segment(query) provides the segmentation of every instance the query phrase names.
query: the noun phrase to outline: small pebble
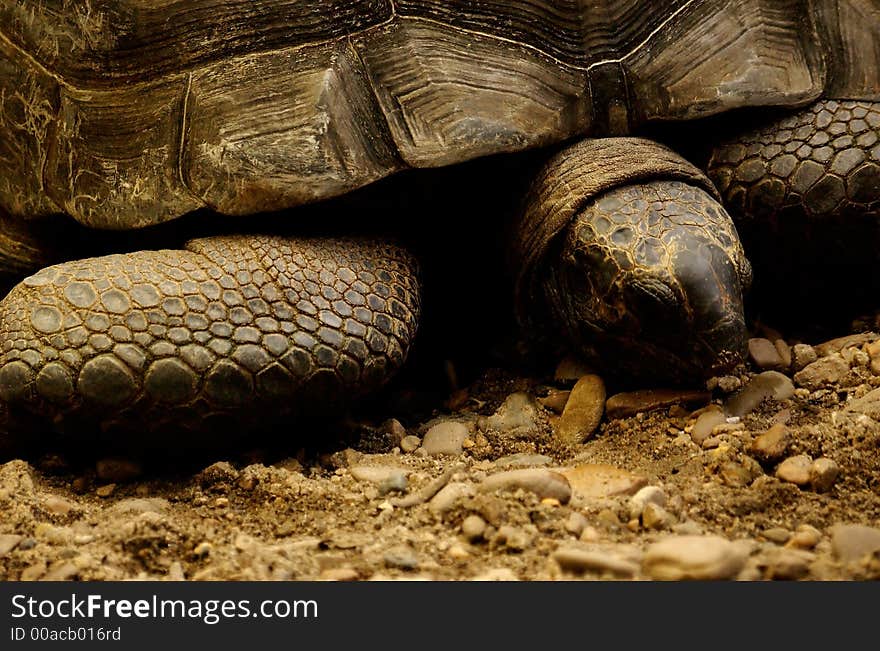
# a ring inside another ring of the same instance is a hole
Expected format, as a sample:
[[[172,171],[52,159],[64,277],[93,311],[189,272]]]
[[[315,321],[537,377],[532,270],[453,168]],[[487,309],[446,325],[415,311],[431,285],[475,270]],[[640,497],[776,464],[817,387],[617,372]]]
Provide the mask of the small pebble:
[[[567,402],[571,392],[567,390],[551,389],[547,395],[538,399],[538,401],[541,405],[557,414],[561,414],[563,411]]]
[[[419,568],[419,559],[413,549],[405,545],[400,545],[386,551],[383,556],[384,564],[388,567],[411,571]]]
[[[399,420],[392,418],[383,422],[380,429],[388,436],[392,444],[399,446],[404,438],[406,437],[406,430]]]
[[[193,555],[197,558],[204,558],[208,556],[212,553],[213,549],[213,545],[207,541],[203,541],[196,546],[193,550]]]
[[[208,466],[201,471],[196,475],[195,479],[203,488],[207,488],[223,484],[230,484],[238,478],[240,473],[228,462],[224,461],[219,461]]]
[[[783,370],[787,367],[774,344],[770,340],[763,338],[753,338],[748,340],[748,352],[749,358],[753,365],[762,370]]]
[[[703,404],[709,402],[711,395],[705,391],[658,389],[656,390],[644,390],[617,394],[607,399],[605,407],[607,418],[611,420],[625,418],[658,409],[667,408],[675,404]]]
[[[44,508],[49,512],[56,515],[65,516],[71,512],[80,509],[77,504],[57,495],[50,495],[45,500],[43,504]]]
[[[461,482],[451,482],[445,486],[429,501],[428,506],[431,511],[437,514],[441,514],[453,508],[458,501],[474,495],[476,491],[472,484]]]
[[[647,484],[647,478],[628,471],[604,464],[583,464],[570,468],[565,468],[558,471],[567,478],[575,497],[581,499],[633,495],[641,488]]]
[[[822,457],[813,461],[809,473],[809,482],[814,491],[821,492],[825,492],[829,491],[836,481],[840,471],[839,466],[833,459]]]
[[[719,407],[712,406],[701,414],[698,417],[690,433],[691,439],[698,445],[702,445],[703,442],[712,435],[712,432],[715,427],[726,422],[726,417],[723,411]]]
[[[641,518],[642,525],[647,529],[658,530],[665,528],[672,521],[672,516],[661,506],[655,503],[647,503],[642,511]]]
[[[78,574],[79,570],[75,564],[67,561],[57,561],[51,565],[45,575],[41,577],[41,581],[65,581],[70,580]]]
[[[369,482],[379,486],[388,486],[397,487],[396,490],[405,490],[407,485],[407,470],[392,466],[376,466],[354,465],[349,468],[350,473],[355,480]]]
[[[808,550],[812,549],[818,544],[821,539],[821,532],[810,525],[800,525],[788,541],[786,547]]]
[[[763,463],[773,463],[779,461],[787,452],[791,444],[792,437],[789,428],[785,425],[781,423],[777,423],[761,434],[754,439],[750,447],[750,454],[759,461]]]
[[[791,348],[785,340],[779,338],[772,341],[777,351],[782,362],[782,366],[781,370],[785,371],[791,368],[792,362],[792,352]]]
[[[765,578],[772,580],[800,580],[808,575],[810,566],[815,557],[811,553],[793,549],[778,548],[769,553],[766,562]]]
[[[445,421],[432,426],[426,433],[422,442],[422,448],[429,456],[457,456],[463,452],[463,441],[467,438],[469,431],[465,424],[455,421]]]
[[[462,533],[466,540],[473,543],[482,539],[484,531],[486,530],[486,522],[479,515],[470,515],[464,519],[461,526]]]
[[[780,400],[786,400],[794,395],[795,388],[791,380],[786,376],[776,371],[765,371],[754,376],[744,387],[725,402],[724,410],[728,415],[742,417],[746,415],[752,411],[765,400],[769,399]]]
[[[818,359],[818,356],[815,350],[812,346],[805,344],[795,344],[792,348],[792,367],[795,372],[799,371]]]
[[[745,563],[747,554],[742,547],[721,537],[709,535],[710,536],[671,536],[651,545],[647,550],[643,559],[642,569],[652,580],[718,580],[731,579],[737,575]]]
[[[144,470],[141,465],[135,461],[129,459],[113,457],[114,458],[105,458],[96,462],[96,474],[98,478],[106,482],[117,483],[130,481],[142,475]]]
[[[535,431],[538,426],[538,408],[534,399],[530,394],[523,392],[517,392],[509,395],[492,416],[479,420],[479,426],[482,431],[492,430],[517,436],[527,435]]]
[[[634,577],[638,572],[639,566],[633,562],[622,559],[608,553],[587,550],[576,547],[561,547],[552,554],[553,560],[557,562],[562,569],[571,572],[580,573],[587,572],[608,573],[623,577]]]
[[[577,537],[581,536],[584,530],[588,525],[588,520],[584,515],[578,512],[572,512],[567,519],[564,526],[565,530]]]
[[[812,459],[807,455],[797,455],[786,459],[781,463],[776,470],[776,477],[783,481],[795,484],[799,486],[804,486],[808,484],[810,480],[810,474],[812,463]]]
[[[517,453],[497,459],[493,464],[498,467],[537,467],[550,465],[553,461],[551,457],[544,455],[525,453]]]
[[[557,499],[563,504],[567,503],[571,498],[572,490],[568,480],[562,474],[541,468],[529,468],[512,470],[499,472],[489,476],[480,485],[480,491],[491,492],[499,490],[515,490],[519,488],[533,492],[541,498],[549,497]]]
[[[605,406],[606,393],[604,383],[599,375],[586,375],[578,380],[572,390],[556,430],[556,434],[559,439],[568,444],[581,444],[595,432],[601,421]]]
[[[40,561],[29,566],[22,571],[19,580],[23,582],[28,581],[37,581],[46,573],[47,567],[45,561]]]
[[[446,554],[451,558],[455,560],[461,561],[469,559],[471,556],[471,554],[466,547],[458,543],[454,543],[456,544],[451,545]]]
[[[836,338],[822,343],[815,346],[815,349],[819,357],[825,357],[844,350],[845,348],[856,347],[860,347],[877,339],[877,333],[860,333]]]
[[[166,576],[167,580],[174,581],[185,581],[185,576],[182,565],[179,561],[174,561],[170,565]]]
[[[519,580],[516,574],[515,574],[510,568],[492,568],[472,578],[471,581],[517,581]]]
[[[410,453],[414,451],[419,448],[421,444],[421,440],[418,436],[412,435],[407,435],[401,440],[400,445],[401,450],[405,453]]]
[[[592,543],[597,542],[601,539],[601,535],[599,530],[592,526],[588,526],[584,528],[579,537],[579,541]]]
[[[660,488],[656,486],[645,486],[637,491],[629,500],[629,512],[631,518],[639,518],[642,514],[644,509],[647,504],[651,503],[662,507],[666,505],[667,499],[665,492]]]
[[[102,498],[107,498],[112,495],[116,488],[116,483],[111,483],[98,487],[95,491],[96,495]]]
[[[773,528],[765,529],[762,533],[763,537],[772,542],[779,544],[784,544],[791,538],[792,534],[789,530],[781,527],[771,527]]]
[[[355,569],[348,567],[337,567],[333,568],[329,568],[322,571],[319,576],[319,580],[327,581],[346,582],[357,581],[359,578],[359,574]]]
[[[494,548],[503,548],[515,552],[521,552],[527,549],[532,543],[532,536],[522,529],[511,525],[502,525],[491,539],[491,546]]]
[[[793,378],[796,385],[812,390],[816,390],[826,386],[840,383],[850,370],[849,364],[841,357],[837,355],[823,357],[812,363],[796,373]]]
[[[845,563],[860,561],[866,556],[880,550],[880,529],[856,524],[838,524],[831,527],[830,532],[831,536],[832,552],[837,559]]]

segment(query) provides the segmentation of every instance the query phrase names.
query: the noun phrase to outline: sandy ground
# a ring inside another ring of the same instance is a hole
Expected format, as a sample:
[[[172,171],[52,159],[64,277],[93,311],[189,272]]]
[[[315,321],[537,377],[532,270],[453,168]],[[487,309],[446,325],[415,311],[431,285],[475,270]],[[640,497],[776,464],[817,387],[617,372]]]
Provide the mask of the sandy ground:
[[[526,377],[497,369],[488,370],[468,388],[454,392],[426,418],[414,423],[405,418],[350,426],[341,442],[276,455],[257,450],[240,457],[204,460],[199,470],[169,470],[122,459],[105,459],[83,467],[57,454],[0,464],[0,580],[218,580],[271,579],[320,580],[432,579],[437,580],[658,579],[662,578],[848,580],[880,578],[880,344],[876,335],[868,334],[797,348],[779,343],[775,357],[769,338],[754,344],[752,361],[730,376],[710,381],[708,391],[605,397],[603,382],[568,360],[549,377]]]

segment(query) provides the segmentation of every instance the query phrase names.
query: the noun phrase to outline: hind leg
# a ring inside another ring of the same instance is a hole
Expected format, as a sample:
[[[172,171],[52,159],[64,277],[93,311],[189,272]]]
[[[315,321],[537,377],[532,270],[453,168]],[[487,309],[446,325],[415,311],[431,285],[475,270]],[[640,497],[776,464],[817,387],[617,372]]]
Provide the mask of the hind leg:
[[[880,277],[875,271],[880,249],[880,102],[822,100],[803,110],[731,138],[715,147],[707,172],[717,186],[736,224],[756,272],[756,299],[766,305],[775,305],[779,313],[795,311],[814,316],[823,311],[844,310],[873,300],[880,285]]]

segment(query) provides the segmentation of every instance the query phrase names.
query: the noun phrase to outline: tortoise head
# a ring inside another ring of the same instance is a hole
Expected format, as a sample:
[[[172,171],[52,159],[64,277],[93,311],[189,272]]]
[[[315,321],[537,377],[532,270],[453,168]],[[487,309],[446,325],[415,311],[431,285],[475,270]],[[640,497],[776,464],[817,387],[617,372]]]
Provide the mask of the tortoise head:
[[[635,148],[612,166],[630,164],[632,178],[622,177],[621,183],[606,183],[616,172],[609,172],[608,154],[604,165],[596,161],[596,145],[588,145],[593,156],[580,156],[584,174],[592,178],[549,187],[566,187],[567,197],[556,198],[574,205],[555,237],[548,240],[530,278],[531,296],[538,299],[525,309],[542,311],[575,352],[592,360],[608,374],[643,380],[686,382],[700,380],[725,371],[741,360],[747,344],[742,295],[751,282],[751,271],[731,219],[714,197],[714,190],[695,169],[690,179],[681,172],[691,167],[684,160],[658,157],[659,146],[632,139],[615,139],[630,141],[616,146]],[[592,183],[594,191],[575,202],[578,186]],[[652,168],[640,175],[639,166]]]

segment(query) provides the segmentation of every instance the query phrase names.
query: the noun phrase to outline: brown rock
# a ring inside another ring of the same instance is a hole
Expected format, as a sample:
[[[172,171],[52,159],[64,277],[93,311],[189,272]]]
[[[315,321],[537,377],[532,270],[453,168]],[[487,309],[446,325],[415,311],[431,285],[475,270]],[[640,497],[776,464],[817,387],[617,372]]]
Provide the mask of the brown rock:
[[[553,560],[564,570],[577,573],[586,572],[609,573],[624,577],[631,577],[637,574],[639,568],[637,564],[617,557],[611,554],[570,546],[558,548],[552,555]]]
[[[601,464],[584,464],[569,468],[565,468],[556,470],[568,480],[574,496],[581,499],[588,499],[635,494],[641,488],[647,485],[647,478],[609,465]]]
[[[753,440],[750,449],[751,455],[759,461],[763,463],[774,463],[783,458],[791,444],[792,438],[789,428],[785,425],[781,423],[777,423]]]
[[[0,558],[2,558],[14,549],[25,538],[21,535],[13,534],[0,534]]]
[[[646,412],[669,407],[675,404],[698,404],[710,402],[711,396],[708,392],[695,390],[682,390],[658,389],[656,390],[643,390],[631,392],[619,393],[608,398],[605,407],[607,417],[612,420],[629,417],[641,412]]]
[[[849,364],[841,357],[837,355],[823,357],[805,367],[794,375],[794,380],[797,385],[812,390],[818,389],[828,385],[839,383],[849,371]]]
[[[572,390],[559,422],[556,432],[557,437],[568,444],[578,444],[583,442],[593,434],[598,427],[604,411],[606,394],[604,384],[600,376],[594,375],[586,375],[578,380]]]
[[[762,370],[781,370],[785,368],[783,361],[775,345],[767,339],[763,338],[751,338],[748,342],[748,355],[753,365]]]
[[[671,536],[649,546],[643,560],[643,569],[653,580],[715,580],[732,579],[738,574],[745,562],[747,554],[742,547],[719,536]]]
[[[541,498],[554,498],[564,505],[571,499],[572,489],[567,479],[563,474],[543,468],[527,468],[499,472],[489,476],[480,484],[479,489],[484,492],[491,492],[499,490],[510,490],[523,489],[534,493]]]
[[[455,421],[446,421],[434,425],[427,431],[422,442],[422,449],[432,456],[455,456],[462,453],[464,440],[468,437],[469,430],[465,424]]]
[[[880,420],[880,388],[871,391],[860,398],[850,401],[847,406],[846,410],[864,414],[875,420]]]
[[[563,411],[569,398],[571,392],[567,390],[552,389],[548,394],[549,395],[537,399],[541,405],[557,414],[561,414]]]
[[[698,445],[702,445],[704,441],[710,437],[715,427],[726,422],[726,417],[722,410],[716,406],[711,406],[698,417],[690,433],[692,440]]]
[[[725,402],[724,410],[728,415],[741,417],[751,412],[765,400],[769,399],[780,400],[786,400],[794,395],[795,388],[790,379],[786,376],[776,371],[765,371],[751,378],[749,383]]]
[[[831,489],[838,477],[840,470],[839,465],[833,460],[829,458],[824,457],[813,460],[809,473],[809,482],[814,491],[821,492],[826,492]]]
[[[797,455],[786,459],[780,464],[776,471],[776,476],[781,480],[795,484],[799,486],[806,486],[810,481],[810,474],[812,461],[808,455]]]
[[[792,348],[792,367],[794,371],[799,371],[811,363],[817,360],[818,356],[815,350],[812,346],[805,344],[795,344]]]
[[[822,343],[815,346],[815,350],[820,357],[831,355],[850,347],[858,347],[874,341],[878,339],[878,334],[870,332],[866,333],[862,333],[836,338]]]
[[[782,362],[783,367],[782,370],[787,370],[791,367],[792,361],[792,352],[791,348],[786,341],[780,338],[773,341],[773,343]]]
[[[870,369],[874,375],[880,375],[880,341],[876,341],[866,345],[866,352],[868,353],[870,360]]]

